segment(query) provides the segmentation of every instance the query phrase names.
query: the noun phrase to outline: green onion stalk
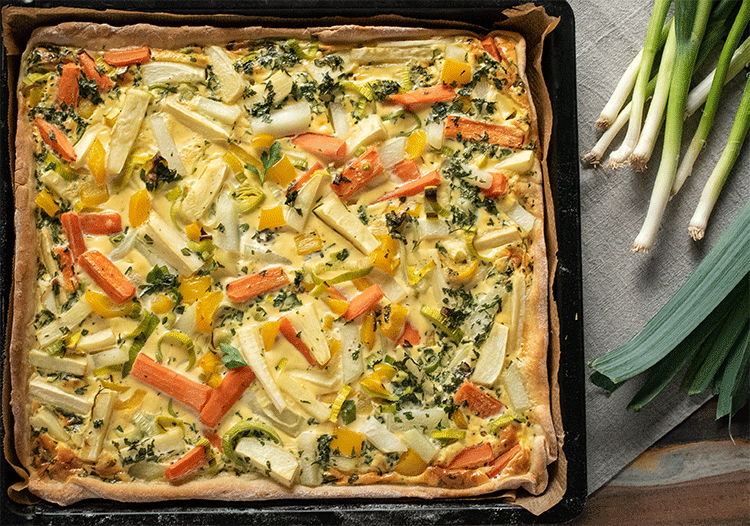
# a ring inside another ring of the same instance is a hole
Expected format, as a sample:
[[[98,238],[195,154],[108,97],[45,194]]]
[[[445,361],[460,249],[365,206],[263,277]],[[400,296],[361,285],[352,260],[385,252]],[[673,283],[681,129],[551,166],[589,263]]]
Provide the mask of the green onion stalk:
[[[646,165],[652,154],[655,145],[656,139],[660,132],[663,121],[665,108],[666,108],[676,52],[676,34],[673,20],[670,24],[669,34],[665,44],[658,73],[656,79],[656,84],[643,127],[637,143],[630,157],[629,161],[636,169],[641,171],[645,169]]]
[[[626,136],[619,148],[610,155],[609,165],[614,168],[618,167],[629,158],[638,141],[642,122],[643,110],[646,100],[646,89],[651,76],[651,72],[667,13],[672,0],[656,0],[647,31],[640,67],[633,92],[631,113]]]
[[[725,83],[732,57],[736,50],[742,35],[750,19],[750,0],[743,0],[739,11],[735,19],[722,51],[716,67],[704,111],[696,132],[684,157],[678,168],[672,188],[672,194],[676,193],[691,173],[695,162],[704,146],[710,130],[714,121],[721,97],[723,87]]]
[[[653,189],[645,222],[634,243],[633,251],[647,251],[652,245],[669,197],[679,160],[684,113],[693,70],[710,15],[712,4],[712,0],[700,0],[696,3],[690,0],[676,0],[675,11],[677,46],[676,60],[671,82],[665,127],[663,152]]]
[[[710,215],[726,180],[734,165],[750,128],[750,76],[746,82],[743,95],[725,148],[719,160],[705,186],[698,205],[689,225],[689,234],[693,239],[698,240],[704,236],[706,226]]]

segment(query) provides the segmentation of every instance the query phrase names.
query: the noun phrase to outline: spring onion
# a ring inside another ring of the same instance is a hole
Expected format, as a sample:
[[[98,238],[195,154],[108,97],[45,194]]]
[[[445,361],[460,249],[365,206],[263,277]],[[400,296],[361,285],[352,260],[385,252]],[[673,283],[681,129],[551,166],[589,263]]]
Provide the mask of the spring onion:
[[[644,224],[633,245],[633,251],[647,251],[652,245],[669,197],[678,164],[683,127],[683,117],[693,69],[710,14],[712,4],[711,0],[700,0],[697,4],[686,0],[677,0],[675,12],[677,44],[676,60],[671,81],[664,136],[664,145],[661,159]]]
[[[732,57],[738,45],[743,32],[750,19],[750,2],[744,1],[741,6],[739,13],[735,19],[718,61],[704,110],[698,128],[678,169],[672,189],[673,194],[677,192],[691,172],[694,164],[700,152],[704,146],[715,117],[721,97],[722,91]]]
[[[646,91],[658,46],[660,36],[671,0],[656,0],[648,28],[643,50],[643,54],[632,97],[632,105],[629,124],[625,139],[621,145],[610,157],[610,165],[616,167],[626,161],[630,156],[637,143],[641,127],[643,110],[646,100]]]
[[[693,239],[698,240],[703,237],[707,222],[727,177],[734,165],[750,128],[750,79],[748,79],[726,146],[720,158],[706,184],[703,191],[697,208],[690,222],[689,233]]]

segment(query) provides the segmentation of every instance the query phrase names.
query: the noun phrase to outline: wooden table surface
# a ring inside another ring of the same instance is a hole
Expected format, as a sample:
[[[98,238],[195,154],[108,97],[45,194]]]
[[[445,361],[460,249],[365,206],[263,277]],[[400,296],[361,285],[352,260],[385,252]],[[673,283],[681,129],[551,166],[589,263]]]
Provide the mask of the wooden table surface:
[[[750,525],[750,426],[747,407],[738,413],[732,421],[730,438],[727,418],[715,422],[716,399],[715,397],[642,454],[613,479],[590,496],[582,514],[569,524],[592,525],[642,526],[655,525],[679,526],[684,525]]]

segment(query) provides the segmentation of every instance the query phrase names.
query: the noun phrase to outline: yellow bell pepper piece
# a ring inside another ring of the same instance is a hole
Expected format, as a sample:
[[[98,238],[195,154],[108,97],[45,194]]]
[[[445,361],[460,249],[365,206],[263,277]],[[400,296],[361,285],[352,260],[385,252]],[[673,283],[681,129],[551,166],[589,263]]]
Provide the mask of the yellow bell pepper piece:
[[[375,374],[383,378],[390,380],[394,377],[397,371],[393,366],[385,362],[381,362],[374,365],[373,369]]]
[[[341,316],[345,313],[348,308],[349,304],[348,302],[340,299],[325,296],[321,298],[323,301],[337,317]]]
[[[208,352],[202,356],[196,363],[197,366],[207,373],[210,374],[216,371],[220,363],[218,356],[212,352]]]
[[[250,165],[255,167],[258,171],[262,173],[263,168],[262,164],[259,160],[242,149],[239,145],[233,143],[229,145],[229,149],[230,153],[236,157],[244,165]]]
[[[267,352],[272,348],[274,344],[280,327],[281,321],[277,320],[275,321],[268,321],[263,324],[261,331],[262,338],[264,343],[264,347]]]
[[[264,148],[270,148],[273,144],[275,140],[274,136],[269,134],[255,134],[251,139],[251,144],[253,147]]]
[[[53,217],[60,211],[60,207],[59,207],[50,193],[44,188],[36,197],[35,202],[49,217]]]
[[[151,305],[151,310],[153,313],[158,315],[165,314],[172,311],[175,306],[174,300],[165,294],[159,294],[153,298]]]
[[[322,250],[323,246],[322,239],[316,232],[309,232],[311,233],[298,234],[294,239],[297,252],[299,256],[304,256],[316,251]]]
[[[95,181],[87,181],[81,184],[80,191],[81,203],[84,208],[92,208],[104,203],[109,200],[109,195],[107,187],[98,185]]]
[[[364,291],[365,290],[371,286],[371,284],[369,280],[365,278],[358,278],[352,280],[352,284],[360,291]]]
[[[403,329],[409,310],[407,307],[395,303],[387,304],[381,313],[379,325],[384,335],[393,340],[397,339],[400,335]]]
[[[462,86],[468,83],[472,80],[472,74],[471,65],[451,58],[445,60],[441,75],[441,82],[445,84]]]
[[[222,381],[222,376],[217,373],[212,373],[208,378],[206,381],[206,384],[213,388],[218,388]]]
[[[130,199],[128,215],[131,226],[136,227],[140,226],[148,220],[150,213],[150,199],[147,190],[144,188],[133,193]]]
[[[213,316],[223,298],[223,292],[219,291],[216,291],[204,296],[197,300],[196,315],[196,326],[198,330],[204,333],[210,334],[212,331]]]
[[[376,324],[376,320],[375,313],[371,311],[364,316],[360,330],[360,340],[370,351],[374,348],[376,333],[375,334]]]
[[[337,450],[343,455],[352,457],[361,455],[364,437],[362,434],[337,426],[333,434],[333,438],[330,443],[330,448],[332,451]]]
[[[389,235],[382,235],[377,237],[380,241],[380,246],[370,253],[370,259],[373,266],[377,267],[386,272],[392,275],[398,267],[400,262],[398,241]]]
[[[464,266],[451,280],[458,283],[465,283],[471,280],[475,275],[478,269],[478,259],[474,259],[470,264]]]
[[[280,185],[284,187],[288,186],[293,181],[297,178],[297,172],[291,161],[287,155],[283,155],[279,161],[278,161],[268,170],[267,175],[269,177]]]
[[[98,138],[95,140],[91,147],[87,163],[90,170],[96,181],[99,185],[103,185],[105,182],[107,173],[105,165],[106,151]]]
[[[371,374],[360,379],[360,386],[364,392],[370,396],[377,398],[382,398],[389,401],[397,401],[398,397],[394,396],[390,391],[383,386],[382,381],[382,377],[376,373],[371,373]]]
[[[201,226],[196,222],[186,225],[186,234],[189,239],[196,242],[200,241],[201,233]]]
[[[182,295],[185,302],[191,304],[211,291],[212,283],[211,276],[191,276],[180,278],[180,282],[179,291]]]
[[[274,207],[261,209],[258,226],[258,230],[262,230],[267,229],[280,227],[286,224],[283,214],[282,205],[278,205]]]
[[[240,174],[244,174],[244,166],[242,162],[231,152],[227,152],[223,157],[224,160],[230,168],[235,176]]]
[[[409,159],[415,159],[421,155],[427,143],[426,132],[423,130],[416,130],[408,138],[406,149],[406,154]]]
[[[409,448],[406,452],[402,454],[394,468],[396,472],[404,476],[417,476],[424,472],[428,465],[413,449]]]
[[[336,354],[340,349],[342,344],[340,340],[333,338],[327,339],[331,358],[335,356]]]
[[[85,298],[95,313],[105,318],[125,317],[131,314],[136,307],[135,303],[131,301],[119,304],[110,298],[105,294],[90,290],[85,292]]]

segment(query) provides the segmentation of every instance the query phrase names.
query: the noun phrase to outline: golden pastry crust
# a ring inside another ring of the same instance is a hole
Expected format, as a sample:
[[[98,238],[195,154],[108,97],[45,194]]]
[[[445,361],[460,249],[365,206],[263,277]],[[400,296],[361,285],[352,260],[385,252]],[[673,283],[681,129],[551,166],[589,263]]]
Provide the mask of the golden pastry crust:
[[[541,175],[529,176],[522,198],[533,215],[538,218],[527,237],[533,241],[529,253],[533,261],[533,274],[525,277],[525,313],[517,358],[530,402],[527,418],[540,429],[527,446],[528,456],[517,457],[519,473],[491,480],[480,469],[446,470],[444,466],[431,466],[418,476],[401,475],[393,471],[379,476],[370,471],[353,484],[338,483],[316,487],[296,485],[289,489],[269,480],[251,474],[204,476],[179,484],[160,481],[144,482],[129,480],[113,483],[89,476],[80,477],[76,467],[71,467],[72,476],[63,481],[50,480],[47,472],[32,464],[30,413],[28,397],[29,364],[27,351],[34,346],[34,335],[29,329],[36,310],[36,266],[29,263],[37,259],[37,231],[34,218],[33,155],[39,144],[26,113],[19,110],[16,144],[15,188],[16,210],[16,240],[14,274],[14,309],[10,353],[12,385],[12,405],[15,421],[14,435],[17,452],[30,474],[29,489],[51,502],[67,504],[88,498],[106,498],[124,501],[152,501],[170,499],[262,500],[280,498],[395,498],[406,497],[427,498],[475,496],[522,487],[532,494],[540,494],[547,485],[547,467],[557,457],[557,443],[550,412],[549,385],[546,361],[548,344],[547,282],[548,276],[544,231]],[[25,57],[38,42],[85,48],[92,51],[126,47],[136,44],[163,49],[176,49],[190,45],[207,45],[266,38],[295,38],[301,41],[315,40],[325,45],[370,41],[440,38],[458,35],[469,36],[465,32],[389,27],[368,27],[346,26],[300,30],[257,28],[230,29],[206,27],[161,28],[143,24],[119,28],[87,23],[69,23],[37,30],[31,38]],[[521,86],[525,84],[525,42],[515,33],[495,32],[490,35],[498,49],[516,64]],[[516,94],[518,104],[526,104],[530,117],[526,134],[527,144],[538,142],[535,109],[529,93]],[[541,174],[538,151],[531,171]],[[19,108],[26,108],[25,96],[19,88]],[[511,448],[497,442],[493,448],[499,453]]]

